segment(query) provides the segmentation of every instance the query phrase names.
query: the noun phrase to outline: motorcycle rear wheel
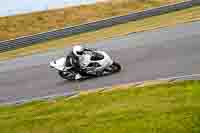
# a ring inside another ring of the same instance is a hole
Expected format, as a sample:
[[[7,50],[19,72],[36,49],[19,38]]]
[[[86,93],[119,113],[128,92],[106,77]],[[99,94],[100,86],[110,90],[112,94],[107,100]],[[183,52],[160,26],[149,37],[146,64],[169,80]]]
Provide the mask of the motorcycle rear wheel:
[[[70,80],[74,80],[75,78],[75,74],[71,72],[59,71],[58,73],[60,77],[62,77],[64,79]]]

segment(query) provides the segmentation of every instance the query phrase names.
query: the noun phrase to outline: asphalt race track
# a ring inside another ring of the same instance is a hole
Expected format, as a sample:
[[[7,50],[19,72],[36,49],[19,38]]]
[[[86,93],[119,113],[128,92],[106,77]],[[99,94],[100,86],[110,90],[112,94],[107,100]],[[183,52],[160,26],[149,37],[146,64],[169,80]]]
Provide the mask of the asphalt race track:
[[[107,51],[118,61],[123,65],[123,69],[120,73],[105,77],[92,79],[80,82],[71,82],[61,79],[57,74],[55,70],[51,69],[48,65],[49,61],[65,55],[69,49],[69,48],[62,50],[53,50],[47,53],[19,58],[13,60],[0,62],[0,103],[9,102],[13,102],[18,100],[29,99],[35,97],[39,97],[56,94],[70,93],[80,89],[84,90],[89,89],[117,84],[155,79],[169,77],[196,74],[200,73],[200,22],[193,22],[172,27],[159,29],[147,32],[135,33],[98,42],[96,44],[88,46],[102,49]]]

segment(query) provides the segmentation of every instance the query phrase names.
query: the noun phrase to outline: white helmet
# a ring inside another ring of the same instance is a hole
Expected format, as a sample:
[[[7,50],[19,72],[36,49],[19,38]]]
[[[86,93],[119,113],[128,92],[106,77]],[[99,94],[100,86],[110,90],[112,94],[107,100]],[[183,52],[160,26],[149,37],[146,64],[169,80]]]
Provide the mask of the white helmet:
[[[83,54],[84,48],[82,46],[78,45],[77,45],[73,47],[73,53],[77,56],[81,56]]]

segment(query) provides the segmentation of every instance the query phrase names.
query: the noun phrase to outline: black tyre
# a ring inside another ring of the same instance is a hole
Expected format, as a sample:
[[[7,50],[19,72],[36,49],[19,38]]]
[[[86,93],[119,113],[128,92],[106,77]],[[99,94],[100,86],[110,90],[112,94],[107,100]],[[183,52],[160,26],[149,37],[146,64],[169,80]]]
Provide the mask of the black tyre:
[[[109,72],[109,73],[105,75],[107,75],[115,73],[122,71],[120,70],[122,69],[120,64],[116,62],[112,62],[114,63],[108,68],[104,70],[107,72]]]
[[[112,67],[112,69],[113,73],[120,72],[122,68],[120,64],[116,62],[113,62]]]
[[[71,72],[67,72],[59,71],[58,73],[60,77],[62,77],[64,79],[70,80],[74,80],[75,78],[75,74]]]

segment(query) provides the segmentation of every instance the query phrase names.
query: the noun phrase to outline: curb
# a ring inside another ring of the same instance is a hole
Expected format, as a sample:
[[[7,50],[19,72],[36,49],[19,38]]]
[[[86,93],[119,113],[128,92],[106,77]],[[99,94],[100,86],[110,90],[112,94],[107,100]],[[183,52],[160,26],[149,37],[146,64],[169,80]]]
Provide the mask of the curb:
[[[136,88],[149,86],[161,84],[164,84],[174,82],[167,79],[165,80],[161,80],[157,79],[159,80],[150,80],[139,82],[130,83],[126,84],[115,85],[101,88],[94,89],[90,89],[86,91],[81,91],[77,94],[75,95],[79,96],[86,95],[94,93],[99,93],[110,92],[112,91],[121,89],[122,90],[128,89],[130,87],[136,87]]]
[[[188,80],[193,80],[195,78],[200,79],[200,74],[193,74],[189,75],[181,76],[165,78],[161,78],[153,80],[149,80],[138,82],[122,84],[110,86],[104,87],[103,88],[91,89],[85,91],[81,91],[75,95],[79,96],[82,95],[87,95],[93,93],[98,93],[109,92],[115,90],[123,89],[127,89],[131,86],[132,87],[137,87],[135,88],[150,86],[162,84],[167,84],[181,81]]]
[[[190,75],[179,76],[175,77],[161,78],[153,80],[149,80],[138,82],[129,83],[121,84],[111,86],[101,87],[103,88],[91,89],[93,88],[83,91],[76,91],[71,93],[67,93],[51,95],[40,97],[31,98],[27,99],[19,100],[17,101],[4,103],[0,104],[0,106],[5,105],[21,105],[27,103],[33,102],[36,101],[53,100],[56,98],[61,97],[66,97],[66,100],[71,100],[69,99],[77,98],[77,97],[85,95],[85,96],[94,93],[101,93],[110,92],[115,90],[124,89],[122,90],[129,89],[130,85],[131,87],[135,87],[138,88],[143,87],[156,85],[163,84],[167,84],[176,82],[180,81],[189,80],[200,79],[200,74],[192,74]]]

